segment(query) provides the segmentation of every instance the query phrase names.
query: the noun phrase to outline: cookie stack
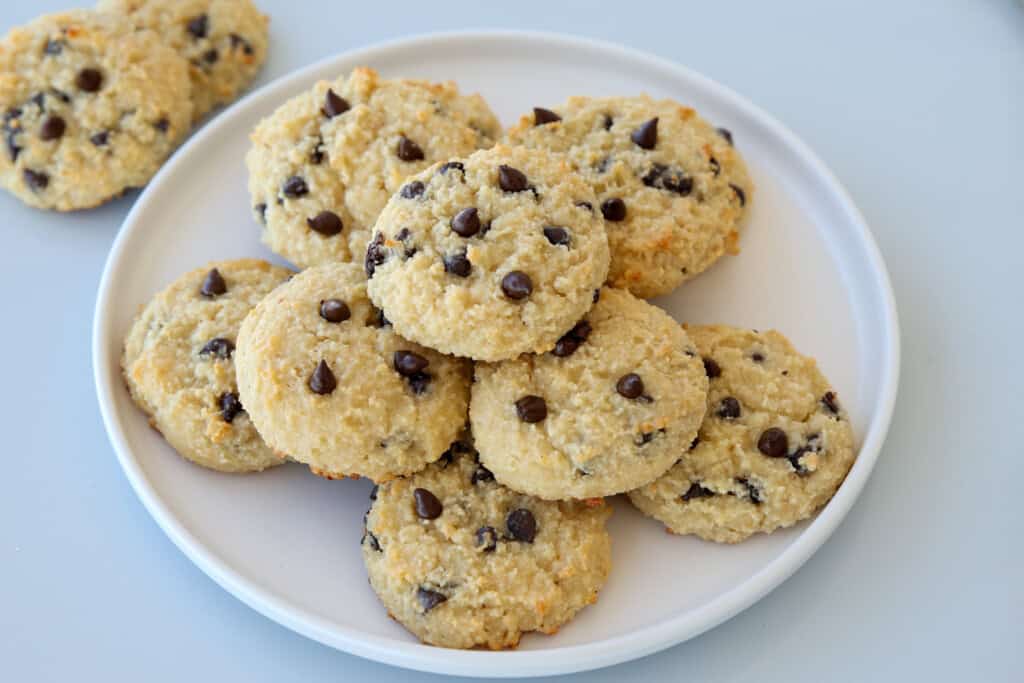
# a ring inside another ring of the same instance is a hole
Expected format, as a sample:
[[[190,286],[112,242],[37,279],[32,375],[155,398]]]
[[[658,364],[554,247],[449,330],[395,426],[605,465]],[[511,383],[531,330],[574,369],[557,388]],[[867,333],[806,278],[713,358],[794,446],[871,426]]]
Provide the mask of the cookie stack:
[[[188,460],[223,471],[256,471],[293,459],[324,478],[367,477],[375,482],[361,546],[371,585],[392,616],[425,642],[450,647],[513,647],[525,631],[553,632],[596,598],[612,566],[606,498],[620,494],[675,532],[730,543],[805,520],[832,497],[855,458],[847,414],[813,360],[800,355],[782,335],[724,326],[682,326],[645,298],[670,292],[736,248],[752,185],[728,131],[713,128],[685,106],[643,97],[573,98],[557,109],[536,108],[505,133],[481,97],[462,95],[452,83],[383,79],[365,67],[291,99],[256,127],[247,160],[254,213],[269,247],[304,270],[296,273],[252,259],[214,263],[185,275],[146,306],[129,334],[122,363],[130,392],[173,446]]]
[[[0,150],[0,185],[30,206],[64,211],[94,207],[122,194],[125,190],[146,184],[199,118],[215,107],[230,102],[251,81],[267,56],[267,18],[248,0],[101,0],[97,10],[77,10],[44,16],[11,31],[0,42],[0,108],[5,149]]]

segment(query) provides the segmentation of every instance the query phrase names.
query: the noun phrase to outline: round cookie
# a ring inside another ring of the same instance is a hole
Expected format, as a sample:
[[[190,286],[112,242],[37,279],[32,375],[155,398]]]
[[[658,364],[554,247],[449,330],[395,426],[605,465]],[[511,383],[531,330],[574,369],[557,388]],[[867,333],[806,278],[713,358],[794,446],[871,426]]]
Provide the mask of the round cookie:
[[[369,301],[362,269],[355,264],[335,263],[307,269],[273,292],[246,318],[239,333],[236,360],[240,396],[262,436],[275,451],[309,465],[312,471],[325,477],[366,476],[378,482],[417,471],[442,455],[466,423],[470,375],[469,364],[404,340],[396,334]]]
[[[444,352],[491,362],[514,357],[523,352],[546,352],[592,306],[594,294],[606,277],[609,257],[604,227],[596,212],[594,195],[586,183],[569,169],[563,158],[538,151],[500,146],[430,168],[411,178],[389,202],[379,218],[365,258],[369,294],[402,335]]]
[[[161,39],[188,61],[193,93],[193,120],[197,120],[213,108],[229,103],[251,82],[266,59],[268,43],[268,17],[262,14],[250,0],[99,0],[99,10],[127,16],[139,29],[151,29],[160,35]]]
[[[508,143],[564,153],[595,190],[606,224],[612,259],[608,283],[628,290],[646,299],[667,293],[706,269],[725,253],[738,253],[739,223],[753,190],[744,163],[734,149],[730,132],[710,126],[691,109],[672,101],[640,96],[599,98],[573,97],[554,111],[539,109],[525,116],[507,134]]]
[[[126,338],[122,362],[122,372],[134,401],[150,416],[150,422],[183,457],[204,467],[227,472],[258,471],[283,462],[261,439],[239,399],[235,376],[234,353],[238,330],[244,317],[259,301],[292,273],[287,270],[253,258],[212,263],[183,275],[154,297],[135,320]]]
[[[547,499],[589,498],[617,494],[650,482],[670,468],[693,439],[704,415],[708,383],[701,362],[686,334],[666,313],[622,290],[604,288],[595,307],[547,354],[520,358],[496,364],[477,364],[469,414],[482,461],[500,482],[516,490]]]
[[[262,239],[270,248],[301,267],[336,261],[362,261],[374,221],[392,194],[399,189],[404,179],[434,163],[492,145],[501,127],[480,95],[460,95],[455,84],[408,80],[383,80],[371,69],[357,68],[346,78],[319,82],[310,90],[286,102],[255,128],[246,161],[249,173],[249,189],[256,219],[265,226]]]
[[[458,648],[485,647],[493,649],[516,647],[522,633],[533,631],[553,633],[585,606],[594,602],[610,571],[610,538],[605,527],[612,508],[601,500],[593,503],[543,501],[513,491],[495,482],[489,472],[475,461],[471,445],[457,442],[444,458],[411,477],[396,479],[375,488],[362,542],[363,556],[372,586],[392,617],[427,644]]]
[[[4,143],[0,152],[0,184],[30,206],[66,211],[93,207],[147,182],[189,129],[192,109],[187,64],[152,32],[135,32],[125,19],[84,10],[42,16],[25,26],[13,29],[0,41],[0,131]]]
[[[773,330],[765,333],[719,325],[686,327],[705,362],[710,381],[707,413],[696,442],[663,477],[628,494],[633,504],[646,514],[663,522],[675,534],[694,534],[712,541],[736,543],[759,531],[767,533],[803,520],[827,503],[843,481],[856,456],[851,425],[834,392],[813,359],[800,355],[785,337]]]

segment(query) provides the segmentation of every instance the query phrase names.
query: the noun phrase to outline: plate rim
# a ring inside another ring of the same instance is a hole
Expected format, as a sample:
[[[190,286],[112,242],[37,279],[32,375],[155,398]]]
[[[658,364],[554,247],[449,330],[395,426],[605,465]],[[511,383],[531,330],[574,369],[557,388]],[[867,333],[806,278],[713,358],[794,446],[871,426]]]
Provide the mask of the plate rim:
[[[158,171],[130,208],[108,253],[97,292],[92,333],[93,378],[105,431],[132,489],[165,534],[201,570],[232,595],[269,619],[324,645],[385,664],[434,673],[496,677],[551,675],[592,670],[642,657],[693,638],[747,609],[794,574],[824,543],[844,519],[862,491],[878,459],[892,419],[900,374],[900,334],[895,298],[888,270],[867,222],[838,178],[803,141],[774,117],[729,88],[681,64],[653,54],[611,42],[555,32],[524,30],[471,29],[425,33],[373,43],[329,56],[281,76],[241,98],[192,135]],[[404,643],[343,627],[300,608],[242,576],[201,543],[169,509],[132,454],[116,414],[114,393],[119,386],[120,369],[112,367],[109,345],[119,342],[111,334],[113,310],[111,284],[126,245],[127,226],[141,213],[155,187],[233,118],[232,113],[342,60],[372,61],[375,55],[395,50],[425,48],[438,41],[488,41],[530,41],[551,47],[597,51],[695,82],[763,126],[785,144],[834,194],[836,205],[856,231],[884,304],[881,325],[884,335],[880,349],[885,365],[881,373],[880,400],[862,440],[857,461],[834,498],[782,553],[746,580],[701,607],[626,634],[584,644],[541,650],[492,652],[443,649],[418,643]]]

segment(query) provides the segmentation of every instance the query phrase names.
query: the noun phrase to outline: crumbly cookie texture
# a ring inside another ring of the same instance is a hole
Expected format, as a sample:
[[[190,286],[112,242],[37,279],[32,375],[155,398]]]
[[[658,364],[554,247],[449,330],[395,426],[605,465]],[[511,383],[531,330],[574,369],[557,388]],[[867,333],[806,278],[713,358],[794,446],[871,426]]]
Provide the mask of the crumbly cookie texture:
[[[589,498],[617,494],[650,482],[670,468],[695,437],[705,411],[708,382],[699,358],[685,332],[666,313],[620,289],[604,288],[595,307],[548,353],[495,364],[477,364],[471,400],[471,422],[483,462],[505,486],[546,499]]]
[[[366,518],[362,549],[371,585],[393,617],[425,643],[454,648],[487,647],[493,649],[516,647],[523,632],[554,633],[586,605],[594,603],[610,571],[610,539],[605,527],[612,508],[601,500],[592,503],[544,501],[513,491],[495,482],[489,472],[475,461],[471,445],[457,442],[443,459],[410,477],[392,480],[374,490],[374,500]]]
[[[356,68],[348,77],[319,82],[310,90],[286,102],[255,128],[246,161],[249,172],[249,189],[256,219],[265,226],[262,239],[270,248],[301,267],[336,261],[362,262],[372,225],[392,194],[399,189],[406,177],[442,160],[468,154],[477,149],[491,146],[500,132],[500,125],[480,95],[460,95],[455,84],[408,80],[383,80],[370,68]]]
[[[182,456],[199,465],[224,472],[258,471],[283,462],[261,439],[239,399],[235,376],[234,353],[238,330],[244,317],[262,298],[290,275],[288,270],[254,258],[211,263],[181,276],[149,302],[134,322],[126,338],[122,362],[124,378],[134,400],[150,417],[150,422]]]
[[[137,28],[152,30],[188,62],[194,107],[193,118],[198,119],[215,107],[230,103],[251,82],[266,59],[268,43],[268,17],[260,12],[250,0],[100,0],[98,10],[127,16]]]
[[[630,493],[629,498],[642,512],[663,522],[675,534],[694,534],[711,541],[737,543],[757,532],[768,533],[807,518],[830,500],[844,479],[856,456],[850,422],[837,397],[813,359],[800,355],[785,337],[774,331],[764,333],[719,325],[693,326],[686,328],[704,359],[710,380],[707,413],[696,442],[663,477]]]
[[[647,96],[598,98],[574,97],[553,110],[538,109],[522,117],[505,138],[511,144],[564,153],[595,190],[606,224],[611,251],[610,283],[646,299],[666,293],[708,268],[724,254],[738,254],[740,222],[754,188],[728,131],[712,127],[691,109],[671,100],[654,100]]]
[[[130,23],[119,17],[83,10],[42,16],[25,26],[12,29],[0,42],[0,131],[4,140],[0,154],[0,184],[30,206],[61,211],[90,208],[122,194],[127,188],[144,186],[189,129],[192,109],[187,63],[150,32],[134,32]]]
[[[362,268],[353,264],[337,263],[307,269],[273,292],[253,310],[241,326],[236,354],[237,372],[241,399],[266,442],[276,451],[309,465],[312,471],[325,477],[366,476],[378,482],[416,471],[440,457],[466,423],[470,375],[470,365],[400,338],[368,300]]]
[[[489,362],[512,358],[523,352],[545,353],[592,305],[594,294],[606,277],[609,259],[607,240],[591,188],[561,158],[535,150],[499,146],[429,168],[408,180],[381,213],[365,256],[370,296],[404,336],[445,352]]]

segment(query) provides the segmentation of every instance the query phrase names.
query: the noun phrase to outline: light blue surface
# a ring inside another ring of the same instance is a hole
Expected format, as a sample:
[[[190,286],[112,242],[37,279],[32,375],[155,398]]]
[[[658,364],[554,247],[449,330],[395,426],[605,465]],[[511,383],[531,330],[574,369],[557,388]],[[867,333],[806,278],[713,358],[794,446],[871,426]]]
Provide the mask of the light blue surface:
[[[901,389],[891,434],[871,482],[839,531],[801,571],[755,607],[699,638],[643,660],[562,681],[715,680],[727,681],[1021,680],[1024,633],[1024,407],[1024,327],[1020,305],[1024,276],[1024,8],[1010,0],[944,2],[768,3],[633,3],[630,11],[595,11],[583,2],[460,3],[437,8],[426,2],[356,3],[258,0],[272,18],[272,57],[260,80],[266,82],[322,57],[375,41],[428,31],[478,27],[543,29],[616,41],[677,60],[734,89],[778,117],[813,147],[844,182],[870,222],[890,270],[900,310],[904,349]],[[92,383],[89,345],[95,289],[110,244],[135,195],[94,211],[63,216],[29,210],[5,195],[0,197],[4,244],[3,391],[0,398],[6,460],[0,496],[0,679],[14,681],[241,681],[436,680],[335,652],[279,627],[228,595],[188,562],[149,518],[122,475],[101,426]],[[3,2],[2,31],[61,1]]]

